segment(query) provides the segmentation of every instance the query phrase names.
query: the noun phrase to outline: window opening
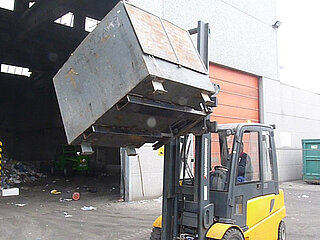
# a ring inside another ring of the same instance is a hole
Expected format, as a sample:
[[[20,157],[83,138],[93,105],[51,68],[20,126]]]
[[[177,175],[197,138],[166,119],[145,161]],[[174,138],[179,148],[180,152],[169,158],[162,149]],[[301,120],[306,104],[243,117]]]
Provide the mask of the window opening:
[[[97,26],[101,21],[88,17],[86,17],[85,22],[85,31],[90,32],[92,32]]]
[[[232,156],[234,135],[230,129],[224,129],[216,133],[211,134],[211,160],[210,183],[210,189],[217,191],[228,191],[229,175],[230,169]]]
[[[245,131],[242,138],[242,142],[240,144],[240,151],[238,161],[238,166],[237,183],[244,183],[251,182],[260,181],[260,168],[259,145],[259,133],[254,131]]]
[[[28,68],[17,66],[5,64],[1,64],[1,72],[4,73],[12,74],[22,76],[30,77],[32,73],[33,72],[30,72],[29,68]]]
[[[6,9],[12,11],[14,11],[14,8],[15,0],[1,0],[0,3],[0,8]]]
[[[56,20],[54,22],[58,24],[64,25],[69,27],[73,27],[74,25],[74,14],[72,12],[68,12],[68,13],[64,15]]]
[[[264,179],[265,181],[269,181],[274,180],[273,164],[272,153],[271,142],[270,137],[270,133],[267,131],[262,131],[262,148],[263,166],[263,171]]]

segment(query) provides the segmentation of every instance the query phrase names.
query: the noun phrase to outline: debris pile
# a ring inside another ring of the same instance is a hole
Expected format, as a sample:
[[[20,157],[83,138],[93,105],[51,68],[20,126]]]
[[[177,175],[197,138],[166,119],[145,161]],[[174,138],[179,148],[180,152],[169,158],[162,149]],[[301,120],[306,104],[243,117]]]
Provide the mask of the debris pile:
[[[40,179],[41,178],[46,177],[46,175],[41,173],[38,173],[29,163],[28,165],[24,163],[10,159],[4,159],[2,162],[2,171],[1,184],[1,188],[4,189],[19,185],[19,184],[24,183],[31,183]]]

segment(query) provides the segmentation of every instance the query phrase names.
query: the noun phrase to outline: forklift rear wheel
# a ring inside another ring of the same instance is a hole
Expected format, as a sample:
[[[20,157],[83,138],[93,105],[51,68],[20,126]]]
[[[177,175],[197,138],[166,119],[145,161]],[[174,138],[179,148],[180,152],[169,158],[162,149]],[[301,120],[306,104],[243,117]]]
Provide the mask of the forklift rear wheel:
[[[73,175],[73,171],[72,166],[71,164],[67,164],[64,166],[63,173],[65,177],[69,177]]]
[[[237,229],[236,228],[232,228],[228,230],[224,235],[222,239],[223,240],[244,240],[242,233]]]
[[[154,227],[151,233],[150,240],[160,240],[161,238],[161,229],[159,228]]]
[[[284,221],[281,221],[279,225],[278,234],[278,240],[285,240],[286,238],[286,229]]]

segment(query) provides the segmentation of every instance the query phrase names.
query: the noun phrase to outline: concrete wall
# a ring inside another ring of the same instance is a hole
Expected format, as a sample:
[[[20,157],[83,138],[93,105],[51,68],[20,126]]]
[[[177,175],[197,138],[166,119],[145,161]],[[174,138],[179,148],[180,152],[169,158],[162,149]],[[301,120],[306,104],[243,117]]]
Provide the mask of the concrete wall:
[[[144,146],[137,150],[137,156],[128,158],[129,171],[128,176],[129,185],[128,187],[129,195],[127,200],[131,201],[132,200],[148,199],[157,198],[162,195],[163,169],[163,156],[158,156],[158,151],[154,151],[151,144],[145,144]]]
[[[264,122],[270,124],[276,124],[276,141],[279,164],[279,172],[280,180],[283,181],[297,179],[301,179],[302,175],[302,164],[301,139],[320,138],[320,95],[280,83],[279,81],[275,81],[270,79],[265,78],[262,80],[263,86],[263,94]]]

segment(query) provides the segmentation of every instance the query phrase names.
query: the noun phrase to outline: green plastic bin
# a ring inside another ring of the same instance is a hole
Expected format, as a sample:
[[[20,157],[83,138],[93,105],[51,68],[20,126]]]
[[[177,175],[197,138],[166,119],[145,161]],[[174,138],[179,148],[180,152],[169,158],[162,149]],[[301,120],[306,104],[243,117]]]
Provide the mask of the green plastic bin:
[[[303,139],[302,142],[303,162],[303,180],[306,182],[311,183],[315,183],[319,184],[320,182],[320,139]]]

